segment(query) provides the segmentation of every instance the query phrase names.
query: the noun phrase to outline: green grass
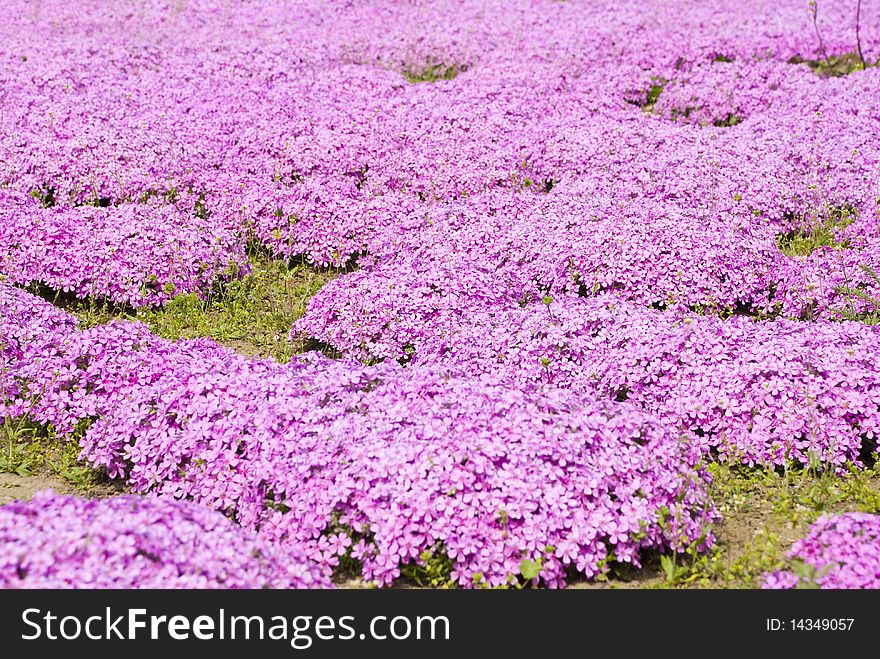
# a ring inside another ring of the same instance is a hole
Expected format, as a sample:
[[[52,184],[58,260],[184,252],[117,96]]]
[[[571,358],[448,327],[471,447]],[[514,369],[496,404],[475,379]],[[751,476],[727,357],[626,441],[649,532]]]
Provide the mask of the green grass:
[[[24,477],[31,476],[50,476],[62,480],[76,492],[88,494],[107,481],[103,472],[83,464],[77,459],[80,451],[78,441],[87,428],[85,424],[77,428],[71,439],[62,439],[57,437],[51,428],[33,425],[22,419],[3,419],[0,428],[0,473],[9,473]]]
[[[837,311],[841,320],[850,320],[862,322],[871,325],[880,324],[880,298],[871,295],[865,288],[858,286],[840,286],[835,291],[844,296],[850,303]],[[874,283],[880,289],[880,275],[865,263],[859,267]],[[857,299],[867,304],[868,309],[864,311],[857,311],[854,303]]]
[[[743,121],[742,117],[734,113],[729,113],[723,118],[716,119],[713,123],[714,126],[719,127],[731,127],[737,125]]]
[[[39,200],[43,208],[49,208],[55,205],[56,201],[55,196],[55,189],[50,187],[51,188],[33,190],[30,194],[33,198]]]
[[[850,52],[835,56],[831,56],[826,59],[817,59],[809,60],[796,56],[787,61],[791,64],[805,64],[813,70],[817,74],[824,77],[841,77],[871,66],[877,66],[877,62],[873,63],[867,62],[863,63],[857,52]]]
[[[821,214],[815,213],[811,226],[784,234],[777,237],[777,245],[782,253],[790,257],[807,257],[820,248],[848,249],[852,247],[846,238],[839,239],[838,231],[852,224],[858,217],[857,211],[848,205],[831,207]],[[846,301],[841,308],[834,309],[838,319],[860,322],[873,325],[880,324],[880,298],[872,295],[866,283],[840,286],[835,289]],[[858,267],[880,289],[880,276],[868,264],[863,264]],[[858,300],[862,304],[855,304]]]
[[[665,87],[670,81],[664,78],[657,76],[652,76],[650,86],[635,98],[627,98],[626,101],[632,105],[636,105],[646,112],[651,113],[655,105],[663,92]]]
[[[652,107],[658,100],[664,88],[665,82],[658,81],[649,88],[646,94],[646,100],[645,107]]]
[[[203,300],[194,294],[179,295],[162,308],[126,311],[92,300],[75,302],[69,309],[78,317],[82,326],[87,327],[103,324],[115,318],[135,319],[145,323],[158,336],[171,340],[209,337],[248,356],[270,357],[283,362],[289,361],[292,355],[310,348],[303,342],[291,342],[288,337],[292,325],[305,311],[307,302],[321,287],[338,274],[336,270],[319,270],[304,264],[290,265],[255,251],[250,258],[252,270],[242,278],[230,281],[218,292]]]
[[[429,82],[431,83],[443,80],[452,80],[464,69],[458,66],[439,64],[432,64],[419,69],[413,68],[407,69],[404,73],[406,80],[411,83]]]
[[[713,478],[711,495],[724,519],[714,530],[719,543],[711,550],[702,554],[692,551],[677,555],[674,561],[671,553],[648,562],[659,575],[653,587],[742,588],[759,587],[764,573],[791,566],[786,554],[792,543],[806,534],[810,525],[822,515],[846,512],[880,513],[880,471],[875,467],[864,469],[851,468],[843,475],[795,466],[775,470],[745,467],[740,465],[714,463],[708,466]]]
[[[808,256],[821,247],[844,248],[848,247],[847,241],[838,241],[837,231],[850,225],[857,219],[857,212],[849,206],[835,206],[827,210],[822,220],[817,216],[806,228],[797,230],[778,236],[777,244],[781,252],[788,256]]]

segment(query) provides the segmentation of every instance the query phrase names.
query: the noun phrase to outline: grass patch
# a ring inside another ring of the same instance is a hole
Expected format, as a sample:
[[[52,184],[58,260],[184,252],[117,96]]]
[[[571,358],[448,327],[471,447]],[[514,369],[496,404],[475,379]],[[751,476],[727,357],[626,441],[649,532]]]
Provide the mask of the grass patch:
[[[288,337],[292,324],[305,312],[307,301],[342,270],[319,270],[305,264],[290,264],[272,259],[268,254],[256,251],[250,256],[251,272],[240,279],[232,279],[221,290],[202,299],[195,294],[177,296],[162,308],[127,311],[96,300],[78,300],[67,308],[79,318],[82,327],[92,327],[117,319],[138,320],[147,324],[156,335],[171,340],[208,337],[247,356],[270,357],[282,362],[290,361],[292,355],[315,347],[302,340],[292,343]]]
[[[410,563],[402,567],[401,574],[403,581],[419,587],[438,588],[452,588],[457,587],[450,576],[453,570],[453,563],[448,557],[444,548],[440,545],[431,550],[424,551],[419,557],[419,561]]]
[[[851,206],[836,206],[829,209],[824,219],[820,220],[818,218],[805,228],[792,231],[777,237],[777,245],[782,253],[789,257],[808,256],[818,249],[824,247],[831,247],[837,249],[844,249],[849,246],[846,240],[841,241],[837,240],[837,231],[851,225],[859,215]]]
[[[0,428],[0,473],[14,474],[23,477],[53,477],[61,480],[75,492],[83,494],[94,494],[96,490],[120,489],[109,482],[104,472],[85,465],[78,460],[80,449],[78,441],[87,429],[86,423],[76,430],[71,438],[58,438],[51,428],[31,424],[24,419],[3,419]]]
[[[194,294],[177,297],[162,309],[139,311],[137,318],[148,324],[155,334],[172,340],[208,336],[237,351],[250,356],[270,357],[283,362],[289,361],[293,354],[307,349],[303,343],[293,344],[288,337],[293,323],[305,313],[307,301],[336,274],[331,271],[319,271],[305,264],[290,266],[261,255],[251,258],[252,271],[243,278],[230,281],[221,294],[210,296],[204,301]]]
[[[841,320],[850,320],[862,322],[871,325],[880,324],[880,298],[876,297],[870,293],[861,285],[855,286],[839,286],[835,291],[844,296],[850,304],[836,311]],[[880,287],[880,275],[868,265],[862,264],[860,268],[879,289]],[[867,305],[868,311],[856,311],[854,303],[858,299]]]
[[[633,97],[625,98],[626,102],[632,105],[636,105],[646,112],[651,112],[656,104],[666,85],[670,81],[656,76],[652,78],[652,85],[646,90],[640,93],[634,92]]]
[[[656,82],[647,90],[644,108],[654,107],[653,106],[659,98],[664,88],[664,83],[660,82]]]
[[[791,64],[805,64],[817,74],[823,77],[841,77],[871,66],[877,66],[876,62],[872,64],[867,62],[863,63],[857,52],[849,52],[837,56],[833,56],[823,59],[806,59],[796,56],[787,61]]]
[[[657,587],[759,588],[764,573],[788,566],[786,554],[793,542],[806,534],[810,525],[822,515],[849,512],[880,513],[880,471],[875,467],[864,469],[852,467],[843,475],[792,466],[775,470],[731,464],[714,463],[709,466],[713,479],[711,495],[724,518],[715,528],[718,544],[710,551],[701,555],[690,551],[678,556],[676,570],[662,570],[663,579]],[[648,563],[656,568],[657,559]]]
[[[652,113],[656,104],[663,92],[666,86],[671,80],[658,76],[651,76],[651,84],[647,89],[641,90],[633,90],[627,93],[624,97],[625,102],[640,108],[647,113]]]
[[[724,118],[720,118],[713,121],[713,125],[717,127],[731,127],[742,123],[743,119],[742,117],[734,113],[728,113]]]
[[[419,68],[410,68],[404,71],[404,76],[408,82],[413,83],[427,82],[431,83],[443,80],[451,80],[457,77],[459,73],[464,71],[467,67],[461,66],[438,64],[434,64]]]
[[[54,188],[50,187],[35,189],[30,192],[30,196],[39,201],[43,208],[47,208],[54,207],[56,203],[56,192]]]

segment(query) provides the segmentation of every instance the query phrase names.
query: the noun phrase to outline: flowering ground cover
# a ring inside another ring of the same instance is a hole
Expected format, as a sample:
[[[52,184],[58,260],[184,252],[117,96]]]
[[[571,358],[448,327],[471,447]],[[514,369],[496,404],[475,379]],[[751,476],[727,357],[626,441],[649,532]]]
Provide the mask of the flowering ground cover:
[[[332,567],[341,556],[362,562],[364,577],[389,584],[406,564],[441,549],[454,565],[453,578],[463,585],[499,585],[518,575],[523,560],[541,563],[540,577],[551,585],[562,585],[567,568],[591,577],[604,571],[611,559],[638,564],[640,548],[711,543],[705,531],[715,512],[704,492],[705,473],[692,446],[639,410],[549,387],[510,389],[503,380],[454,378],[431,369],[390,364],[363,366],[316,357],[283,365],[271,360],[250,360],[205,339],[173,342],[155,336],[142,324],[116,322],[82,331],[47,303],[4,286],[5,318],[22,314],[22,308],[45,307],[55,323],[41,325],[42,336],[5,339],[4,370],[9,386],[4,415],[51,426],[56,433],[71,434],[94,420],[80,438],[81,458],[124,480],[132,491],[196,500],[231,515],[243,526],[260,530],[264,537],[303,548],[317,561]],[[22,343],[40,353],[21,359]]]
[[[263,542],[219,514],[190,503],[128,496],[91,500],[41,494],[28,503],[14,502],[0,508],[0,562],[0,588],[200,588],[327,587],[329,583],[316,567],[294,550]]]
[[[824,517],[811,527],[809,534],[795,543],[790,554],[796,561],[791,571],[777,571],[766,575],[765,588],[782,589],[800,587],[847,588],[880,588],[880,559],[877,555],[880,538],[880,517],[875,515],[851,513],[832,517]]]
[[[385,585],[401,580],[464,586],[556,586],[659,566],[669,583],[719,582],[717,568],[753,498],[755,520],[790,523],[805,533],[821,512],[879,513],[875,467],[880,405],[880,2],[839,0],[627,1],[245,2],[190,0],[174,3],[71,1],[42,3],[0,2],[0,190],[0,408],[6,445],[0,468],[25,473],[51,452],[81,484],[107,478],[149,502],[131,516],[156,514],[163,501],[195,502],[159,515],[173,538],[176,527],[226,515],[245,541],[302,557],[303,564]],[[788,536],[737,573],[740,584],[793,583],[783,570]],[[75,499],[41,499],[34,505],[61,526],[101,508]],[[874,555],[845,550],[857,533],[835,535],[833,555],[858,567]],[[285,579],[273,566],[240,568],[277,586]],[[289,584],[320,585],[315,572],[303,571]],[[811,534],[791,554],[813,557]],[[199,553],[173,565],[208,560]]]

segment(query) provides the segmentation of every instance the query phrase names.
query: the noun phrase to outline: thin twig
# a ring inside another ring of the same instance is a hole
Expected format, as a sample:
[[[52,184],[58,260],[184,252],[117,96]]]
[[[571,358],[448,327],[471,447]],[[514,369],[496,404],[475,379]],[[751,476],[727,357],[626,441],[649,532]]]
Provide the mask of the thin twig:
[[[812,16],[815,31],[819,44],[822,55],[827,65],[830,66],[830,62],[825,45],[818,27],[817,17],[818,13],[818,4],[817,0],[811,0],[810,4],[809,4]]]
[[[866,67],[866,63],[862,51],[860,36],[860,20],[861,0],[857,0],[856,25],[856,30],[857,50],[860,60],[863,71]]]

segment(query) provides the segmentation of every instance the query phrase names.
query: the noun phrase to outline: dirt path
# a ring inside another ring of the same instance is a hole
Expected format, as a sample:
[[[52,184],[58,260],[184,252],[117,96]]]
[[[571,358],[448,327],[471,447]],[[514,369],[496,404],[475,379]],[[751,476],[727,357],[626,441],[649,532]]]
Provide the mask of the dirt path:
[[[51,489],[60,494],[73,494],[73,489],[64,481],[58,478],[40,475],[24,476],[6,473],[0,473],[0,506],[17,499],[29,499],[37,492],[42,490]]]
[[[50,489],[59,494],[75,494],[95,498],[101,498],[115,495],[121,493],[120,489],[110,484],[102,484],[91,487],[86,491],[78,491],[62,479],[49,475],[33,475],[23,476],[7,473],[0,473],[0,506],[17,499],[29,500],[37,492]]]

